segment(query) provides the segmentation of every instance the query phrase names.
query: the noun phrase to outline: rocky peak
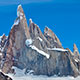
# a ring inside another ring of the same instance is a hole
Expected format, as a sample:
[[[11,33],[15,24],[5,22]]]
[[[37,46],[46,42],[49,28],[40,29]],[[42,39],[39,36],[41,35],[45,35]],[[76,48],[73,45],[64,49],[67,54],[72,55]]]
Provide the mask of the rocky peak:
[[[14,23],[12,28],[10,32],[8,37],[7,44],[6,44],[4,52],[6,53],[6,61],[5,62],[2,71],[3,69],[3,72],[7,73],[11,67],[14,63],[13,64],[14,60],[13,62],[14,58],[19,59],[21,55],[24,50],[25,46],[25,42],[27,38],[28,40],[30,37],[30,35],[28,27],[26,18],[21,5],[19,5],[17,11],[17,16],[18,16]],[[6,70],[7,65],[8,67]],[[8,64],[9,63],[11,64]]]
[[[1,38],[0,45],[0,51],[3,52],[4,50],[5,45],[7,40],[7,37],[4,33]]]
[[[17,16],[19,17],[24,15],[24,13],[23,9],[21,5],[19,5],[17,9]]]
[[[50,45],[48,41],[43,34],[40,29],[38,25],[33,22],[31,18],[29,21],[29,29],[31,38],[35,41],[34,42],[33,44],[40,49],[44,49],[42,48],[43,46],[45,51],[45,49],[48,50],[45,48],[50,46]]]
[[[28,27],[27,22],[23,9],[21,5],[19,5],[17,9],[17,17],[10,32],[9,35],[6,47],[8,49],[7,52],[7,53],[11,53],[12,52],[13,54],[12,50],[13,52],[12,47],[15,47],[17,49],[21,49],[25,44],[26,39],[29,39],[30,37],[30,35]]]
[[[6,39],[7,38],[5,34],[2,35],[2,40]]]
[[[30,37],[30,35],[27,22],[23,9],[21,5],[19,5],[17,9],[17,18],[18,16],[17,21],[19,22],[20,20],[20,25],[24,28],[26,37],[27,38],[29,39]],[[19,19],[18,20],[18,18],[19,18]]]
[[[75,56],[79,56],[79,52],[77,47],[75,43],[73,45],[73,52]]]
[[[74,55],[70,49],[68,48],[66,48],[72,56]]]
[[[53,37],[51,36],[55,36],[55,34],[51,31],[53,30],[51,30],[47,27],[45,27],[44,31],[44,35],[47,35]]]
[[[67,75],[65,76],[70,75],[77,76],[78,72],[79,73],[77,68],[75,66],[72,60],[73,56],[69,55],[69,51],[72,55],[72,52],[68,49],[66,50],[62,49],[62,45],[61,45],[60,41],[54,33],[54,32],[47,27],[46,27],[44,31],[44,36],[42,33],[40,29],[32,20],[31,18],[29,21],[29,30],[28,28],[27,21],[23,10],[21,5],[19,5],[17,11],[17,18],[14,23],[14,24],[10,32],[7,40],[7,44],[4,45],[6,46],[2,48],[4,49],[3,53],[5,53],[4,61],[2,58],[0,62],[0,63],[2,71],[5,73],[14,72],[12,69],[13,66],[17,67],[21,69],[26,69],[25,73],[26,73],[30,70],[33,70],[34,74],[37,75],[45,75],[49,76],[58,75],[60,76]],[[80,54],[79,53],[77,47],[74,44],[74,53]],[[5,38],[5,36],[2,37]]]
[[[33,23],[32,19],[30,19],[29,22],[29,30],[32,38],[34,38],[38,36],[41,36],[42,38],[43,35],[40,29],[37,24]]]
[[[44,31],[44,35],[51,44],[53,44],[52,47],[61,47],[62,49],[62,45],[60,41],[57,36],[56,36],[52,30],[47,27],[45,27]]]
[[[33,22],[31,18],[29,20],[29,24],[33,23]]]
[[[78,49],[75,43],[73,44],[73,48],[74,52],[76,50],[78,50]]]

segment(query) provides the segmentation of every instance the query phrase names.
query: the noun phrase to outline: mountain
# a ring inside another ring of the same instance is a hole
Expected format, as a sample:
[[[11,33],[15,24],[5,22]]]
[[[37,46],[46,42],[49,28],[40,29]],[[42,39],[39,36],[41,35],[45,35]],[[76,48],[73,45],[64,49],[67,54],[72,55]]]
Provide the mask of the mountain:
[[[17,9],[17,17],[10,32],[8,37],[7,38],[4,34],[3,36],[0,40],[0,48],[1,46],[0,55],[0,69],[5,73],[15,73],[15,69],[12,67],[16,67],[20,69],[25,69],[25,74],[32,72],[35,75],[44,75],[51,76],[55,75],[62,76],[68,76],[68,75],[76,77],[79,75],[80,75],[80,55],[76,45],[74,45],[74,50],[72,53],[69,48],[64,49],[59,39],[52,30],[51,30],[47,27],[45,27],[44,32],[45,33],[42,33],[38,25],[33,22],[31,18],[29,21],[29,28],[27,22],[23,9],[21,5],[19,5]]]

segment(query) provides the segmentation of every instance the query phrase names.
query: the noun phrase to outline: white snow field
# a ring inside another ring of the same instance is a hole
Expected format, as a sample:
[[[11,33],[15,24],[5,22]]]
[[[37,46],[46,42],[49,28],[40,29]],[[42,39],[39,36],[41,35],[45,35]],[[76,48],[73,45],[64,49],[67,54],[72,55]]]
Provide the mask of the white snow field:
[[[9,74],[10,77],[14,80],[80,80],[80,76],[76,78],[72,77],[67,76],[69,77],[59,77],[55,76],[51,77],[43,76],[37,76],[29,75],[21,76],[17,76]]]
[[[44,76],[40,75],[41,76],[35,76],[31,74],[30,72],[34,72],[32,70],[29,72],[30,74],[25,75],[25,73],[24,75],[25,69],[21,70],[15,67],[13,67],[15,70],[15,74],[8,74],[8,76],[9,76],[14,80],[80,80],[80,76],[76,78],[68,76],[69,77],[57,77],[56,75],[51,77]]]

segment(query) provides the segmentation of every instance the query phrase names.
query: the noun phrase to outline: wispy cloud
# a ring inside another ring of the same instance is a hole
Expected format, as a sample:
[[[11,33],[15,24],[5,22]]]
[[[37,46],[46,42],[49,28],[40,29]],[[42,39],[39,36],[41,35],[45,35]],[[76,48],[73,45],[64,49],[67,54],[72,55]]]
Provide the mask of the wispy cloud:
[[[80,3],[80,0],[53,0],[54,3]]]
[[[34,3],[38,2],[37,3],[43,2],[47,2],[60,3],[80,3],[80,0],[0,0],[0,5],[6,5],[19,4],[23,4]]]
[[[49,2],[53,0],[0,0],[0,5],[4,5],[17,4],[25,4],[30,3],[43,2]]]

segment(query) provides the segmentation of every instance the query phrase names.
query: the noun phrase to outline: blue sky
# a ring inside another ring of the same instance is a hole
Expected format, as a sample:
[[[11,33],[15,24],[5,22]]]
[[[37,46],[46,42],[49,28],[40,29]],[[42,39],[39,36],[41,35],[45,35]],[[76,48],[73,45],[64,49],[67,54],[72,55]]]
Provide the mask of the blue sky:
[[[38,24],[39,25],[41,30],[43,31],[46,25],[51,29],[53,30],[53,31],[59,38],[62,43],[63,47],[66,48],[68,47],[69,48],[72,50],[73,48],[73,43],[76,43],[80,51],[80,36],[79,38],[80,34],[80,0],[20,0],[22,1],[18,0],[0,0],[0,34],[1,36],[4,32],[7,36],[8,35],[11,28],[17,16],[16,17],[16,12],[18,4],[22,4],[24,11],[26,15],[27,20],[29,23],[29,18],[32,18],[34,22]]]
[[[10,5],[15,4],[21,4],[19,3],[24,4],[31,3],[35,3],[38,2],[36,3],[41,2],[48,2],[61,3],[80,3],[80,0],[0,0],[0,5],[8,5],[12,4]]]

